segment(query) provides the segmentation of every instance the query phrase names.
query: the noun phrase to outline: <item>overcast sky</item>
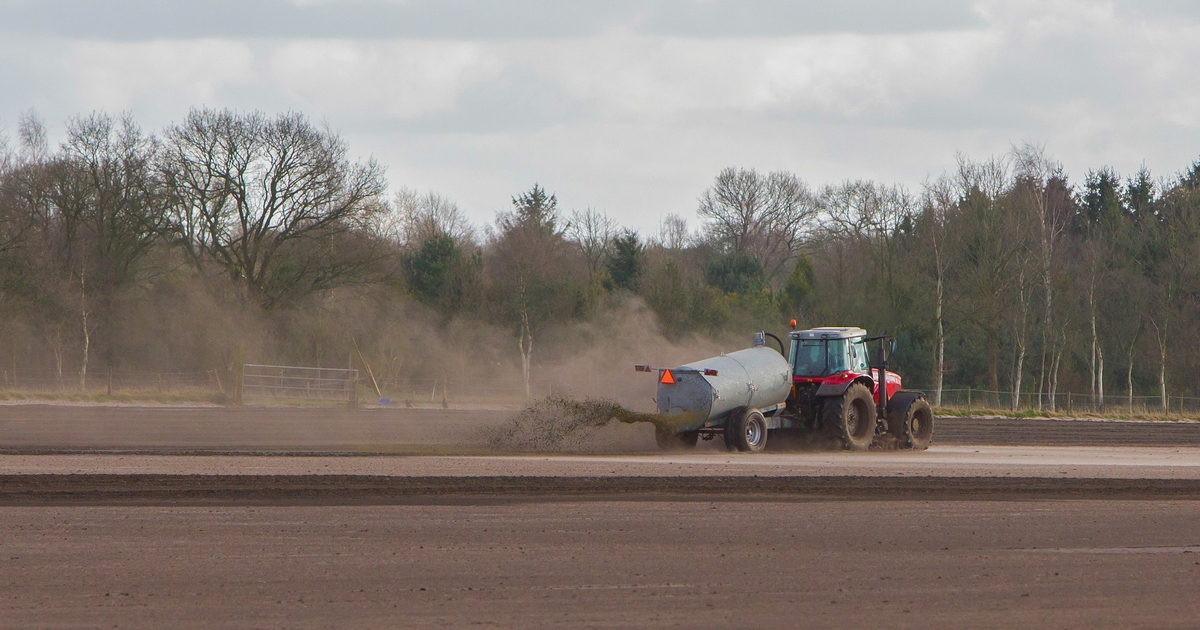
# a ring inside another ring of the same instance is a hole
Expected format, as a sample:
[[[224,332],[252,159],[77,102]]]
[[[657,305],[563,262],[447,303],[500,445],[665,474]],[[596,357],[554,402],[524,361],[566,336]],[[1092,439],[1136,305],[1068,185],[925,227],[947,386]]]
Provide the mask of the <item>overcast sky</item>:
[[[1007,152],[1013,143],[1040,142],[1080,181],[1088,169],[1107,164],[1128,175],[1144,164],[1157,175],[1173,175],[1200,157],[1200,2],[941,1],[662,0],[658,1],[278,0],[155,1],[0,0],[0,128],[11,137],[19,114],[33,108],[59,136],[66,118],[93,110],[128,111],[152,131],[181,119],[192,106],[303,112],[347,137],[354,156],[373,156],[387,166],[390,185],[437,191],[457,201],[476,221],[486,222],[536,180],[557,194],[564,210],[595,207],[646,233],[655,232],[662,215],[674,212],[693,219],[698,195],[726,165],[793,171],[815,187],[849,178],[870,178],[913,187],[953,166],[956,151],[977,158]]]

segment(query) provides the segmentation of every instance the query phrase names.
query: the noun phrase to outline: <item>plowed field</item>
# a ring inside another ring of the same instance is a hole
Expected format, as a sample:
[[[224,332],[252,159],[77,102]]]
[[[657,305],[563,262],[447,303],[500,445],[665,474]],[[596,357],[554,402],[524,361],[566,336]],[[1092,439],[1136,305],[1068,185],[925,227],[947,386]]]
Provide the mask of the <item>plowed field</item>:
[[[477,449],[487,446],[480,438],[480,429],[498,424],[515,411],[507,409],[383,408],[352,410],[333,408],[258,408],[124,407],[39,405],[0,405],[0,452],[74,452],[103,451],[188,452],[428,452],[451,449]],[[1124,422],[1085,420],[938,417],[933,443],[951,445],[1115,446],[1200,446],[1200,422]],[[605,428],[591,449],[600,452],[640,452],[656,450],[650,425],[616,425]]]

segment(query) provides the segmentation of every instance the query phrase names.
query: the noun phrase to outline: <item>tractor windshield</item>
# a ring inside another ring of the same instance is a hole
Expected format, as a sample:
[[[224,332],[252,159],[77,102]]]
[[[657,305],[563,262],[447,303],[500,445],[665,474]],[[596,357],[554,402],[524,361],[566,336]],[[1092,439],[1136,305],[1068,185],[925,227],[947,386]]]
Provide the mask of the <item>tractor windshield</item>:
[[[840,339],[825,340],[821,339],[795,339],[792,344],[793,372],[794,376],[823,376],[847,370],[850,366],[848,351],[848,341]]]

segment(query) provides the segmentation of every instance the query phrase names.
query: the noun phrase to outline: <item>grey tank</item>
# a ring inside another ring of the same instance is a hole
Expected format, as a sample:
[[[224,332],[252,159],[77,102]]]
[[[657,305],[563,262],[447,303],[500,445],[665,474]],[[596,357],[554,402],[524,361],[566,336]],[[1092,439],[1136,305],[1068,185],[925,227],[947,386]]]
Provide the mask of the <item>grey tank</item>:
[[[761,409],[785,403],[792,386],[789,363],[776,351],[765,346],[759,346],[691,363],[671,369],[676,384],[663,384],[661,376],[657,391],[657,401],[660,414],[678,417],[676,430],[689,430],[703,427],[707,421],[712,426],[720,426],[729,412],[737,408],[747,406]],[[716,375],[704,375],[705,370],[716,370]]]

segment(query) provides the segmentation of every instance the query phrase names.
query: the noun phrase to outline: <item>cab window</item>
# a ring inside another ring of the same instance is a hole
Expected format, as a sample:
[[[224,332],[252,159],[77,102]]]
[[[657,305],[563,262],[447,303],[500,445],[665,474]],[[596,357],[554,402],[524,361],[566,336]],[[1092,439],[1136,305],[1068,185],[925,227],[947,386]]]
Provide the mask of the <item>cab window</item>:
[[[857,372],[864,373],[870,369],[868,355],[868,349],[864,340],[859,339],[854,341],[851,345],[851,349],[853,370]]]
[[[828,353],[829,357],[827,374],[831,374],[844,371],[849,370],[851,365],[850,346],[848,340],[840,339],[832,339],[828,341]]]
[[[856,360],[852,352],[863,354],[862,349],[852,350],[852,344],[846,339],[793,339],[790,354],[794,376],[823,376],[852,369]]]
[[[826,343],[822,340],[815,340],[805,339],[803,340],[793,340],[790,354],[793,365],[793,374],[797,376],[820,376],[826,374]]]

